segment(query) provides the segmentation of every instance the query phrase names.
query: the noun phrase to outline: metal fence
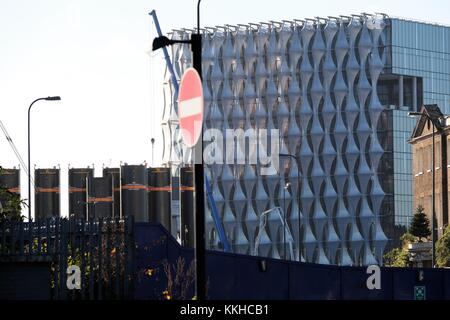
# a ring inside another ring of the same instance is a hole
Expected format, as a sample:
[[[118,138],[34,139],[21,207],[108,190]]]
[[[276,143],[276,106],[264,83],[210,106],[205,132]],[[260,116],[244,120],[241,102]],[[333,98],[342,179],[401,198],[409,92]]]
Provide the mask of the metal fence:
[[[135,250],[134,235],[134,223],[132,215],[123,219],[98,219],[84,220],[60,218],[52,218],[29,223],[23,222],[4,221],[0,223],[0,262],[49,262],[51,277],[49,288],[52,298],[56,300],[73,300],[80,299],[91,300],[114,299],[131,299],[134,295],[134,254]],[[69,266],[79,266],[81,282],[81,289],[69,290],[67,283]]]
[[[370,275],[367,271],[367,267],[350,267],[314,264],[206,250],[207,298],[214,300],[405,300],[418,299],[416,290],[424,290],[423,300],[450,300],[450,269],[432,268],[389,268],[381,267],[381,290],[368,290],[367,281]],[[152,270],[151,274],[140,275],[140,281],[136,281],[135,299],[164,299],[163,292],[167,289],[172,299],[183,299],[176,292],[168,290],[168,278],[165,269],[166,264],[176,271],[179,262],[182,257],[185,266],[183,276],[187,274],[190,264],[194,257],[193,249],[182,247],[161,225],[152,223],[135,223],[136,257],[136,270]],[[196,294],[192,286],[185,299],[190,299]],[[183,283],[182,276],[177,283]]]

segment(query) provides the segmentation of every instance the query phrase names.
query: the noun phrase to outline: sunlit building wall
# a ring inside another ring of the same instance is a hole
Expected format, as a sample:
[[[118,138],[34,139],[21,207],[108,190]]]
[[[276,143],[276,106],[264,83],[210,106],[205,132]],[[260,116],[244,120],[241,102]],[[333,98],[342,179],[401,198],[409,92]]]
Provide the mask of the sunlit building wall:
[[[234,164],[214,164],[206,166],[218,213],[234,252],[328,264],[353,265],[381,264],[383,252],[394,245],[398,235],[407,225],[412,212],[411,165],[411,150],[407,142],[415,120],[407,118],[407,112],[432,99],[438,99],[448,106],[450,82],[438,80],[449,76],[449,27],[390,18],[385,15],[356,15],[349,17],[301,20],[209,28],[203,29],[203,47],[202,60],[205,108],[204,129],[253,129],[257,132],[266,129],[279,129],[281,153],[297,157],[280,157],[280,173],[271,175],[261,175],[262,163],[252,164],[248,155],[268,148],[263,144],[250,142],[247,149],[238,146],[229,151],[224,146],[222,152],[234,155]],[[190,151],[183,145],[178,128],[176,95],[168,71],[165,86],[165,110],[162,123],[165,140],[164,162],[171,166],[176,176],[179,167],[192,162]],[[172,46],[171,56],[177,78],[192,64],[189,45]],[[221,248],[212,216],[207,212],[207,243],[212,250]],[[423,41],[428,33],[438,35],[426,55],[432,57],[443,56],[444,60],[435,59],[432,68],[426,58],[415,59],[417,52],[425,52]],[[171,33],[173,39],[189,39],[192,30],[178,30]],[[263,212],[280,207],[263,217]],[[287,220],[287,227],[283,227],[283,219]]]

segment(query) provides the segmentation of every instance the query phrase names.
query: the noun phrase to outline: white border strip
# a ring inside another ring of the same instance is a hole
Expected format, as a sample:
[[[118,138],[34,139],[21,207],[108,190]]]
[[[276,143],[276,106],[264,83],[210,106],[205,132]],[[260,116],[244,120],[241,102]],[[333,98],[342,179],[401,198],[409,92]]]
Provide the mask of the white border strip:
[[[198,97],[190,99],[181,101],[180,100],[178,108],[179,114],[179,118],[184,118],[196,115],[201,114],[203,110],[203,98],[201,97]]]

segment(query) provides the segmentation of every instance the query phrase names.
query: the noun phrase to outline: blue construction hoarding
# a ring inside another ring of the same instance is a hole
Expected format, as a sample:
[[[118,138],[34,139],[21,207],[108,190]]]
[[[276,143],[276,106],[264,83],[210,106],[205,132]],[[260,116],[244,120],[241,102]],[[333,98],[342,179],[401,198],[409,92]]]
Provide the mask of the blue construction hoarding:
[[[368,290],[366,283],[369,276],[365,267],[344,267],[303,263],[271,259],[213,251],[207,251],[206,261],[208,284],[208,299],[219,299],[316,300],[335,300],[417,300],[417,289],[420,295],[423,286],[425,300],[450,299],[450,269],[381,268],[381,290]],[[171,276],[173,288],[178,269],[178,282],[189,281],[189,267],[194,255],[193,250],[179,246],[175,239],[159,224],[137,223],[135,228],[137,277],[136,284],[135,299],[162,299],[167,288],[167,279]],[[193,281],[182,297],[189,299],[195,297]],[[179,267],[184,260],[183,268]]]

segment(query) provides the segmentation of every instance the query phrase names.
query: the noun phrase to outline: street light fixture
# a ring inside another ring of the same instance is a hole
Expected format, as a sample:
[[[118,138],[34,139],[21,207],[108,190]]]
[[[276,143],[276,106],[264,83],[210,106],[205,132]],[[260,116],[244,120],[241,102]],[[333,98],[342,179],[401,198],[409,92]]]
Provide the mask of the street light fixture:
[[[433,184],[432,193],[432,217],[431,222],[432,236],[432,268],[436,267],[435,266],[435,259],[436,261],[435,254],[435,168],[436,170],[435,163],[435,130],[436,126],[433,120],[428,113],[424,112],[409,112],[408,115],[409,117],[424,116],[432,123],[432,186]]]
[[[297,176],[297,182],[298,202],[298,209],[300,212],[300,206],[299,208],[300,202],[300,173],[298,165],[300,162],[298,157],[294,155],[285,153],[279,153],[279,156],[282,157],[289,157],[295,160],[296,162],[298,175]],[[299,212],[298,232],[298,247],[299,257],[299,261],[300,263],[302,259],[302,255],[300,247],[300,224],[301,226],[300,218],[300,214]]]
[[[286,208],[286,190],[288,190],[290,188],[291,184],[290,182],[286,182],[283,189],[283,217],[285,225],[287,223],[286,218],[287,209]],[[284,226],[283,231],[283,252],[284,258],[286,261],[286,226]],[[291,258],[292,260],[292,255]]]
[[[194,169],[195,189],[195,250],[196,272],[196,294],[197,300],[205,300],[206,294],[205,249],[205,212],[204,203],[205,199],[204,194],[204,173],[203,162],[201,158],[201,161],[195,161]],[[191,33],[191,40],[173,40],[163,36],[158,37],[153,40],[152,49],[154,51],[167,46],[179,43],[186,43],[191,45],[193,67],[194,67],[202,80],[202,66],[201,62],[202,42],[202,38],[200,32],[200,4],[201,0],[198,0],[197,7],[197,33]],[[201,146],[203,139],[203,131],[199,138],[199,142],[196,147]]]
[[[32,174],[30,160],[30,140],[31,142],[30,135],[30,114],[32,106],[38,101],[42,100],[51,101],[57,101],[61,100],[60,96],[49,96],[47,97],[39,98],[33,101],[29,107],[28,110],[28,174],[28,221],[31,222],[31,209],[32,205],[31,194],[31,176]]]
[[[161,48],[171,45],[181,43],[185,43],[190,44],[192,43],[191,40],[174,40],[170,39],[165,36],[161,36],[154,39],[152,45],[152,51],[155,51]]]

